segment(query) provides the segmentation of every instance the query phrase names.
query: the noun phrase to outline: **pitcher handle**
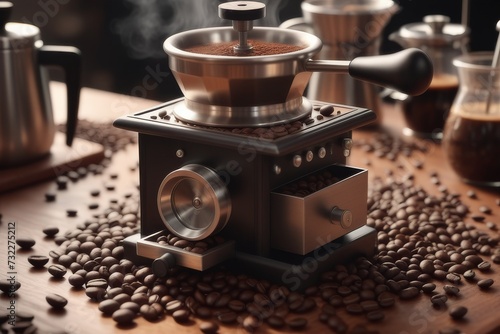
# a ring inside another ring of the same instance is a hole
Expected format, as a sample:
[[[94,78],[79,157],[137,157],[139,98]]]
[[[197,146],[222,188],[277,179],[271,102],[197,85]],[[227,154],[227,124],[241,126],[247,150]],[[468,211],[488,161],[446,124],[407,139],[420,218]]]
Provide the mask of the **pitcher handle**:
[[[71,146],[75,135],[78,119],[78,113],[80,96],[81,84],[80,80],[81,74],[81,53],[79,49],[69,46],[43,46],[39,49],[38,58],[40,65],[49,65],[61,67],[65,73],[65,81],[67,89],[67,113],[66,136],[66,142],[67,146]]]

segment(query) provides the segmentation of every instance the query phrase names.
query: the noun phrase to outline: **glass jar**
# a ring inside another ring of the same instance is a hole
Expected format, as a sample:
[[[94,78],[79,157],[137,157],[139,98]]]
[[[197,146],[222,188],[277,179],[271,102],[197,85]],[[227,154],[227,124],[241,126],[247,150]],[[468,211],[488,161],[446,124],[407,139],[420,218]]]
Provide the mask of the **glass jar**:
[[[500,186],[500,68],[492,68],[493,53],[487,52],[475,52],[453,59],[453,65],[458,69],[459,81],[459,89],[446,122],[442,141],[443,149],[452,168],[461,179],[468,183],[484,186]]]

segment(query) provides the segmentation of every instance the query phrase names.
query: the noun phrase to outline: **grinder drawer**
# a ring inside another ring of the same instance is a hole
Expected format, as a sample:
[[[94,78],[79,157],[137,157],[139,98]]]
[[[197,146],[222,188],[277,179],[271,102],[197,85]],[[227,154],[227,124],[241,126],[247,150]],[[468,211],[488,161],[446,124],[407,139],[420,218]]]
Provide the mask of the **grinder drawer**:
[[[276,189],[271,194],[271,223],[270,230],[271,244],[273,248],[297,254],[304,255],[366,224],[367,206],[368,170],[342,165],[332,165],[323,169],[300,178]]]

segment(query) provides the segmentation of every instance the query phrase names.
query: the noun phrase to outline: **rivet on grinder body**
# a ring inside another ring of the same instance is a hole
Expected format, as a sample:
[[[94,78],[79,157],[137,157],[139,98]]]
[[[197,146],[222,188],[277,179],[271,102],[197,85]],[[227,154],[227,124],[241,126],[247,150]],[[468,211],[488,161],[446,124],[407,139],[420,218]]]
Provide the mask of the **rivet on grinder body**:
[[[247,1],[233,1],[225,3],[219,5],[219,17],[225,19],[233,21],[233,29],[237,31],[239,36],[239,41],[238,45],[234,46],[234,51],[237,53],[244,53],[252,50],[252,46],[248,42],[248,32],[253,29],[253,21],[265,17],[266,11],[265,4],[259,2]]]

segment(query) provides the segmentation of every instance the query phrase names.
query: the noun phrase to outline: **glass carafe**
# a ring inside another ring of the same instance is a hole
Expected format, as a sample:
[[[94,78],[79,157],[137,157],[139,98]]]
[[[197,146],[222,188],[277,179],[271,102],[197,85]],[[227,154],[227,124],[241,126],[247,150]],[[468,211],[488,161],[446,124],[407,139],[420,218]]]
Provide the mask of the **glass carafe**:
[[[459,89],[446,122],[442,142],[444,151],[452,168],[461,179],[468,183],[486,186],[500,186],[500,68],[491,68],[493,53],[478,52],[458,57],[452,62],[458,71],[459,79]]]

